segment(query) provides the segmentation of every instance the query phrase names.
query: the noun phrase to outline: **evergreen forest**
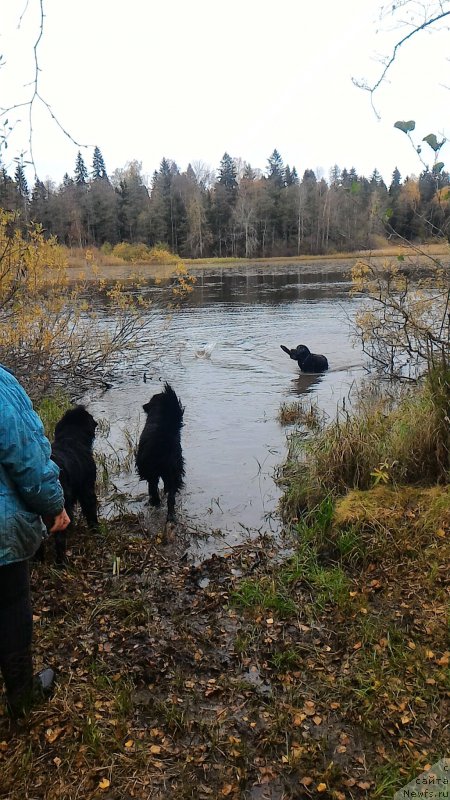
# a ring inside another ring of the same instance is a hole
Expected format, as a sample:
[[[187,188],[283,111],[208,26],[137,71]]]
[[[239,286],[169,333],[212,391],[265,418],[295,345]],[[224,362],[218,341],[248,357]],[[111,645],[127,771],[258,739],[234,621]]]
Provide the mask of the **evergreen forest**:
[[[216,172],[200,162],[189,165],[183,173],[174,161],[164,157],[149,186],[139,161],[131,161],[109,176],[100,149],[95,146],[91,168],[87,167],[81,153],[77,155],[73,174],[65,173],[61,185],[37,179],[30,190],[23,163],[18,162],[13,176],[0,164],[0,208],[20,212],[20,223],[25,228],[29,222],[40,223],[46,236],[56,236],[59,242],[69,247],[98,246],[106,252],[119,242],[162,245],[185,258],[228,257],[268,257],[347,252],[379,246],[386,237],[399,236],[408,241],[423,241],[447,234],[450,216],[450,177],[448,172],[424,169],[420,175],[403,178],[395,168],[389,187],[375,168],[370,177],[359,176],[354,168],[333,167],[327,181],[307,168],[300,179],[296,168],[285,164],[277,149],[269,156],[265,172],[225,153]]]

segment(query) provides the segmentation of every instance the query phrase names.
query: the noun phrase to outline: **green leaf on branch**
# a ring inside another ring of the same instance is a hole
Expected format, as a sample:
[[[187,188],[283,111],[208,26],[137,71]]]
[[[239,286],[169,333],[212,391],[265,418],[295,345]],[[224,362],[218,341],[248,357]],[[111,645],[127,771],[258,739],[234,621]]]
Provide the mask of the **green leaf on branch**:
[[[444,166],[444,162],[437,162],[433,167],[433,174],[437,174],[440,173]]]
[[[438,152],[445,142],[445,138],[440,142],[439,143],[435,134],[431,133],[422,139],[426,142],[434,152]]]
[[[410,120],[408,121],[396,121],[394,125],[394,127],[399,129],[405,133],[407,134],[414,130],[415,128],[415,122],[414,120]]]

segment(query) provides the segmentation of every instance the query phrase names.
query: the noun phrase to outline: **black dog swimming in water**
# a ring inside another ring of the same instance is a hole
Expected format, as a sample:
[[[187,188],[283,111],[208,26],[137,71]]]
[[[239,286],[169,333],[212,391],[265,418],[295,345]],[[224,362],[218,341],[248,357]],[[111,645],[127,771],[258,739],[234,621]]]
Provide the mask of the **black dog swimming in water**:
[[[97,423],[89,412],[81,404],[66,412],[56,425],[51,457],[60,469],[59,479],[63,489],[65,508],[72,523],[67,530],[58,532],[54,534],[56,557],[56,562],[60,564],[64,563],[66,556],[66,532],[72,527],[75,505],[79,503],[83,514],[90,528],[98,527],[96,485],[96,465],[93,453],[93,445]],[[38,556],[43,558],[43,549]]]
[[[141,434],[136,455],[136,466],[140,479],[147,481],[150,504],[157,507],[161,504],[158,488],[159,478],[164,482],[164,492],[168,494],[167,503],[167,522],[175,522],[175,495],[182,488],[185,471],[181,445],[181,429],[183,425],[184,408],[175,392],[169,384],[165,382],[163,392],[153,395],[150,401],[142,407],[148,416]]]
[[[289,355],[291,359],[296,360],[302,372],[313,373],[322,372],[328,370],[328,363],[327,358],[323,355],[311,353],[309,349],[304,345],[299,345],[294,349],[290,349],[280,344],[281,349]]]

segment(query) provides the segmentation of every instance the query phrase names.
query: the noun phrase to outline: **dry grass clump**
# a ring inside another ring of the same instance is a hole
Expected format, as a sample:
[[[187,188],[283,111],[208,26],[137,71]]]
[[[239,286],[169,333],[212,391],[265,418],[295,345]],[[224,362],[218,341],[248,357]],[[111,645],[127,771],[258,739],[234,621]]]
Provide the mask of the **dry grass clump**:
[[[430,376],[424,384],[408,391],[396,400],[373,392],[360,399],[355,413],[340,412],[332,424],[307,441],[300,441],[299,437],[291,437],[288,458],[282,472],[282,482],[288,486],[283,502],[285,515],[289,518],[297,516],[300,509],[314,507],[327,494],[341,495],[352,489],[367,489],[380,483],[397,485],[416,484],[428,485],[447,481],[449,473],[450,427],[448,422],[449,412],[450,383],[448,375],[438,377]]]
[[[289,403],[283,403],[280,407],[277,418],[281,425],[292,425],[294,424],[301,425],[310,431],[319,431],[323,426],[323,414],[318,407],[312,403],[306,404],[300,401],[296,401]]]
[[[122,242],[113,246],[106,242],[101,248],[94,247],[80,248],[69,248],[67,256],[67,260],[70,267],[86,268],[112,266],[116,266],[128,264],[142,264],[178,266],[181,261],[180,257],[162,246],[149,247],[143,243],[133,243]]]
[[[405,486],[390,487],[379,485],[367,491],[354,490],[338,500],[334,508],[333,521],[333,529],[351,529],[366,538],[371,551],[381,547],[384,559],[387,555],[386,544],[386,533],[389,532],[389,542],[396,544],[402,543],[402,553],[418,545],[421,549],[431,541],[443,542],[450,527],[450,486],[419,487]]]

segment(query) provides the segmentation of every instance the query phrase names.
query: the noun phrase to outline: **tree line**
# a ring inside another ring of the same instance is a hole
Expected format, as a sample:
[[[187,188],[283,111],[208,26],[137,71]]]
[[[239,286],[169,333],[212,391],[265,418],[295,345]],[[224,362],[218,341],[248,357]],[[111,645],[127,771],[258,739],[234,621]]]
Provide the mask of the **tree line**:
[[[59,242],[70,247],[98,246],[106,250],[119,242],[161,244],[183,257],[265,257],[346,252],[374,247],[388,234],[395,233],[407,240],[423,240],[446,233],[450,218],[450,175],[446,172],[426,169],[417,177],[402,177],[396,168],[388,188],[376,168],[369,178],[358,175],[355,169],[332,167],[328,182],[310,169],[305,170],[301,180],[295,167],[287,166],[276,149],[268,159],[265,173],[225,153],[216,173],[200,162],[190,164],[183,173],[174,161],[163,158],[148,187],[140,162],[132,161],[108,176],[101,150],[95,146],[91,171],[78,151],[73,175],[65,174],[61,186],[37,178],[30,191],[23,164],[18,163],[12,177],[0,163],[0,207],[8,211],[20,211],[20,225],[25,228],[30,221],[40,223],[46,235],[56,236]]]

